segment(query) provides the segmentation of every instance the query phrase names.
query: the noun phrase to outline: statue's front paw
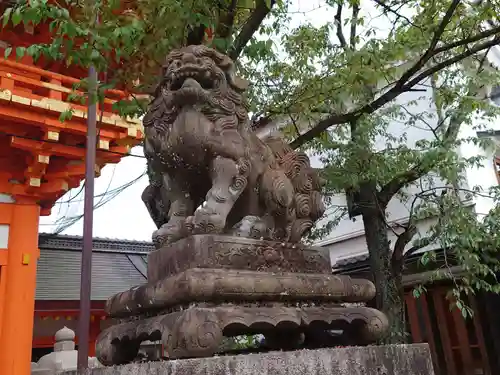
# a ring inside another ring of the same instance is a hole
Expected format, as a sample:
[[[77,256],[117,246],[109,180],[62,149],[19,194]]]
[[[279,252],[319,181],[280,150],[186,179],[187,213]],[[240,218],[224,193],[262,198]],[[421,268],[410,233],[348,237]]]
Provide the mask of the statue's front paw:
[[[193,217],[188,220],[188,226],[192,227],[192,232],[196,234],[215,233],[219,233],[223,231],[225,226],[225,218],[218,213],[210,209],[204,208],[198,208]]]
[[[177,223],[173,224],[166,223],[160,228],[154,232],[152,237],[154,246],[158,249],[168,244],[170,244],[182,238],[186,235],[184,227],[181,223]]]

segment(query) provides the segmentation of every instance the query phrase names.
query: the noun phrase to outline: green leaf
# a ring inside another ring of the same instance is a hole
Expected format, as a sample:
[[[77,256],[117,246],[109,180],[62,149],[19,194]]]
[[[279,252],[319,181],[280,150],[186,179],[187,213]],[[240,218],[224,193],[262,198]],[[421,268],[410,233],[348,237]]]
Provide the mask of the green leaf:
[[[70,18],[70,14],[68,9],[64,8],[62,8],[61,11],[61,16],[66,19],[69,19]]]
[[[91,53],[90,59],[91,58],[92,60],[96,60],[101,58],[101,55],[99,51],[94,49],[93,49]]]
[[[17,47],[16,48],[16,57],[17,59],[21,59],[25,56],[26,48],[21,46]]]
[[[50,22],[49,27],[49,31],[52,33],[57,26],[58,26],[59,22],[58,20],[52,20],[54,21]]]
[[[23,15],[22,17],[21,9],[18,7],[14,12],[12,15],[12,22],[14,26],[16,26],[21,23],[22,19]]]
[[[2,18],[2,22],[4,28],[8,23],[10,19],[11,14],[13,9],[11,8],[7,8],[4,12]]]
[[[222,38],[214,38],[212,42],[214,48],[220,51],[227,51],[230,45],[230,40]]]
[[[26,49],[26,53],[30,56],[36,61],[39,58],[40,54],[40,48],[36,45],[31,45]]]
[[[7,47],[4,52],[4,58],[6,59],[11,55],[12,51],[12,47]]]
[[[413,294],[414,298],[418,299],[421,295],[420,290],[419,290],[415,288],[414,290],[413,288]]]
[[[425,252],[422,256],[420,260],[421,264],[424,266],[425,266],[429,263],[430,259],[429,253],[427,252]]]
[[[255,0],[239,0],[238,2],[238,6],[241,8],[251,9],[255,8]],[[269,0],[269,6],[266,2],[266,4],[269,8],[270,5],[270,2]]]
[[[30,7],[30,8],[25,9],[23,12],[23,23],[27,26],[30,22],[34,24],[38,24],[41,18],[37,8]]]
[[[462,310],[461,308],[461,312],[464,319],[467,318],[468,314],[467,315],[467,311],[464,307]]]
[[[64,122],[68,120],[71,120],[73,115],[74,110],[71,108],[67,110],[62,112],[59,117],[59,121],[62,122]]]

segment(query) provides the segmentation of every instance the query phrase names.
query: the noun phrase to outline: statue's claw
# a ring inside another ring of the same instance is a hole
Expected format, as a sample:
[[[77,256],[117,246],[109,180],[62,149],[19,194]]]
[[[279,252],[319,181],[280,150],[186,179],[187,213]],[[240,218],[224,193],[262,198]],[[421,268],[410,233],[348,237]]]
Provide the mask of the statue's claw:
[[[194,215],[190,221],[190,225],[194,234],[220,233],[224,230],[225,224],[225,220],[222,215],[208,208],[202,208],[197,209]]]
[[[168,223],[164,224],[164,225],[154,232],[152,237],[154,245],[158,249],[166,245],[174,242],[186,236],[186,230],[184,225],[180,222],[172,224]]]

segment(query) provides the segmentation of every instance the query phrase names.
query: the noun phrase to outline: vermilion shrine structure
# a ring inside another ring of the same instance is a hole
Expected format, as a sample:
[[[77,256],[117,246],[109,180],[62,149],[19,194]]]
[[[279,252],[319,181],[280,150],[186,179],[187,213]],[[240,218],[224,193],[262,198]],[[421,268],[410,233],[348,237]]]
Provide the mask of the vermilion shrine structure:
[[[86,106],[69,102],[68,97],[74,91],[72,86],[88,73],[84,70],[70,69],[63,64],[41,60],[35,64],[28,56],[16,61],[15,52],[8,59],[4,59],[4,49],[50,41],[49,25],[42,25],[34,29],[22,25],[4,28],[0,33],[0,145],[0,348],[0,374],[29,375],[30,366],[38,249],[38,225],[40,215],[49,215],[55,202],[70,189],[79,186],[85,175],[86,121]],[[141,142],[143,137],[142,126],[138,120],[130,119],[125,120],[112,111],[113,103],[128,96],[127,92],[116,90],[108,90],[103,106],[98,109],[98,134],[96,176],[107,163],[117,163],[135,145]],[[60,114],[73,107],[73,117],[61,123]]]

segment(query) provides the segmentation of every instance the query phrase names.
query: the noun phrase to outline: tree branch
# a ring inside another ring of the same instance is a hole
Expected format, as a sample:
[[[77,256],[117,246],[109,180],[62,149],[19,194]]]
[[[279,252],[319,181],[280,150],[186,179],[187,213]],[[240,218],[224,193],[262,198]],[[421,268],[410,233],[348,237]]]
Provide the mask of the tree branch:
[[[420,163],[409,170],[402,173],[396,176],[379,191],[378,196],[381,204],[387,204],[397,192],[405,186],[413,182],[424,175],[430,172],[437,164],[440,161],[436,158],[433,163],[427,163],[425,166]],[[466,115],[461,111],[457,109],[450,117],[450,121],[448,127],[444,133],[441,143],[444,147],[451,147],[458,137],[461,126],[465,119]],[[440,110],[438,103],[435,103],[437,108],[438,114]],[[470,91],[465,96],[471,96]],[[435,94],[433,97],[436,98]]]
[[[410,81],[405,85],[409,88],[417,84],[424,79],[439,71],[479,52],[490,48],[500,43],[500,35],[497,35],[494,39],[480,44],[472,48],[468,49],[464,52],[452,58],[446,60],[426,70],[416,77]]]
[[[238,0],[231,0],[231,2],[228,9],[221,21],[218,28],[217,33],[220,38],[224,39],[228,38],[231,34],[233,27],[236,14]]]
[[[240,55],[245,47],[257,31],[266,16],[270,13],[271,9],[277,1],[275,0],[271,0],[270,7],[267,6],[265,0],[258,0],[256,7],[251,14],[246,22],[243,26],[240,32],[235,39],[233,45],[228,54],[232,60],[236,60]]]
[[[440,233],[439,231],[435,232],[432,236],[424,238],[421,242],[404,252],[406,246],[410,242],[417,232],[417,227],[413,222],[412,224],[413,211],[417,198],[421,198],[424,192],[416,195],[412,202],[408,224],[403,233],[399,235],[395,244],[391,260],[391,265],[394,272],[401,272],[405,260],[419,250],[431,244],[439,237]],[[441,227],[441,221],[444,214],[443,202],[442,199],[439,205],[440,213],[438,220],[438,226]],[[447,190],[443,190],[441,194],[441,199],[445,196]]]
[[[431,244],[438,239],[440,233],[436,233],[431,236],[423,239],[418,245],[413,246],[404,253],[403,258],[403,259],[407,259],[408,258],[419,250]]]
[[[500,32],[500,28],[498,25],[497,27],[490,29],[484,31],[467,38],[454,42],[446,44],[440,47],[437,47],[434,51],[434,55],[451,50],[451,49],[473,43],[489,37],[497,34]]]
[[[398,96],[409,89],[414,85],[405,85],[409,79],[425,66],[426,63],[435,55],[434,51],[452,16],[461,0],[454,0],[450,5],[445,15],[438,26],[436,31],[428,48],[418,61],[402,75],[393,88],[371,103],[365,105],[357,110],[341,115],[334,115],[324,120],[319,122],[316,126],[300,136],[291,143],[292,148],[296,148],[318,136],[324,131],[331,126],[343,123],[355,121],[364,114],[372,113]]]
[[[350,34],[350,47],[353,51],[354,50],[356,46],[356,29],[360,10],[360,6],[359,3],[354,3],[353,6],[353,12],[351,21]]]
[[[379,201],[381,202],[381,205],[387,206],[391,198],[404,186],[416,180],[428,172],[429,168],[424,168],[419,164],[408,170],[395,176],[392,180],[383,187],[378,194]]]
[[[500,35],[497,35],[496,37],[488,41],[479,44],[472,48],[470,48],[452,58],[447,59],[436,65],[425,70],[417,76],[404,84],[400,84],[401,80],[409,74],[406,74],[396,83],[394,87],[370,103],[366,104],[355,110],[344,114],[334,114],[325,119],[320,121],[317,125],[291,142],[290,147],[297,148],[318,136],[332,126],[357,120],[360,117],[367,114],[371,114],[403,93],[411,90],[411,88],[433,74],[439,71],[479,52],[487,49],[500,43]]]
[[[396,86],[400,85],[401,86],[405,84],[411,77],[424,67],[427,62],[436,54],[435,50],[439,41],[451,19],[455,11],[461,0],[453,0],[448,9],[446,13],[438,26],[436,31],[427,50],[415,64],[409,69],[403,75],[399,80]]]
[[[382,188],[378,194],[378,198],[382,205],[387,205],[394,195],[405,186],[415,181],[431,171],[439,162],[437,158],[431,163],[427,163],[425,166],[420,163],[408,170],[396,176]],[[441,142],[445,146],[451,146],[456,140],[459,133],[460,127],[464,120],[464,113],[457,111],[450,117],[450,122]]]
[[[404,16],[401,14],[396,10],[392,9],[389,5],[385,4],[382,0],[374,0],[374,2],[383,8],[387,13],[391,13],[395,15],[399,18],[403,18],[407,23],[415,27],[420,28],[411,21],[408,17]]]
[[[431,77],[431,83],[433,100],[436,107],[437,121],[438,119],[438,126],[444,124],[445,118],[442,107],[438,104],[438,95],[437,78],[434,74]],[[436,133],[435,136],[437,135]]]
[[[391,259],[391,265],[394,271],[400,273],[403,266],[404,256],[404,250],[407,245],[412,239],[416,233],[417,229],[415,225],[410,224],[405,230],[402,234],[398,235],[393,251]]]
[[[348,47],[346,39],[343,33],[342,26],[342,19],[341,21],[342,14],[342,10],[343,6],[341,2],[339,2],[336,14],[334,18],[336,26],[337,34],[338,39],[341,46],[344,50],[348,49]]]

